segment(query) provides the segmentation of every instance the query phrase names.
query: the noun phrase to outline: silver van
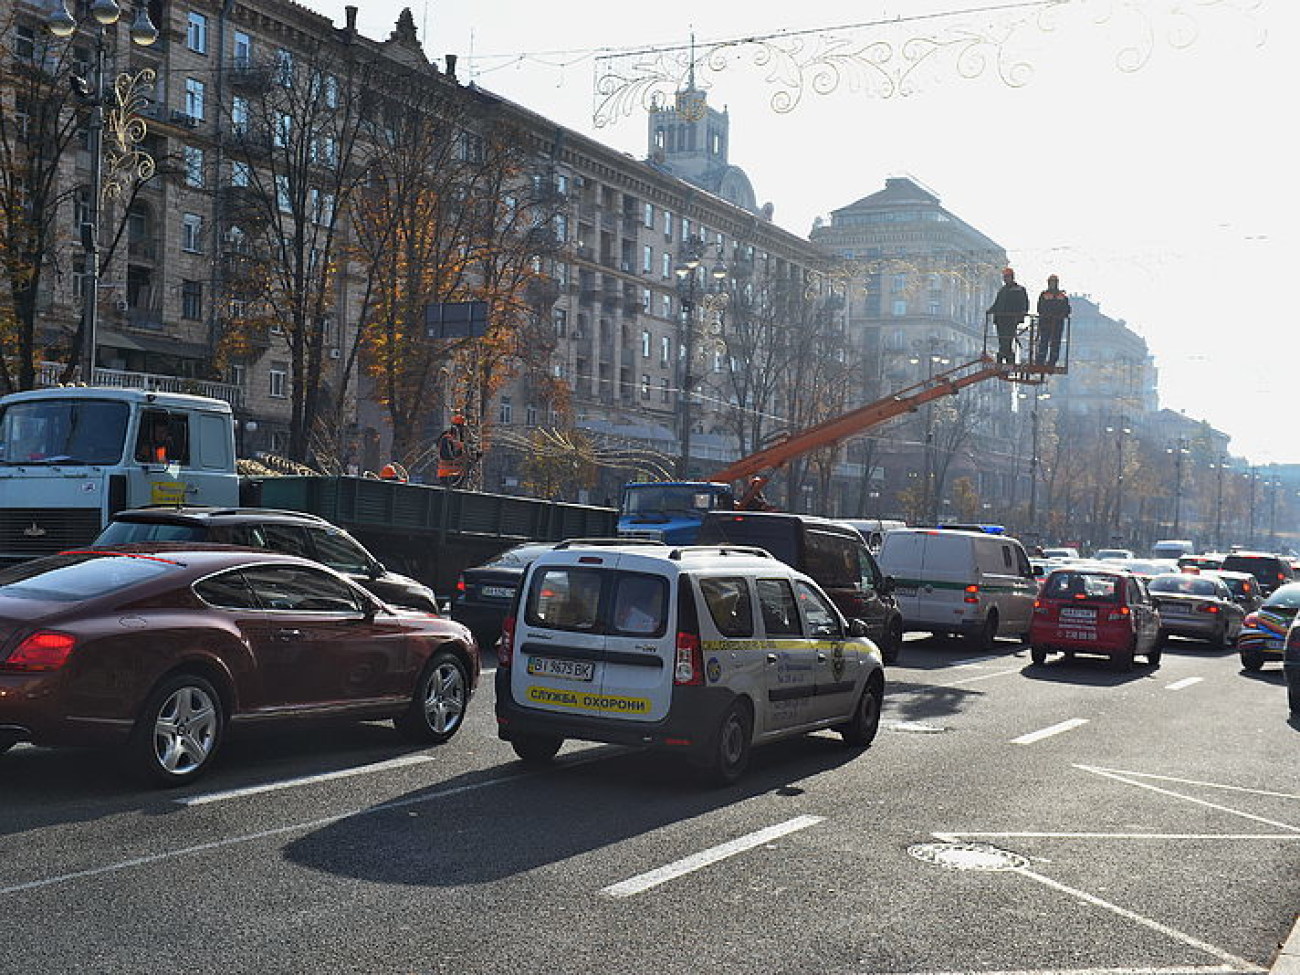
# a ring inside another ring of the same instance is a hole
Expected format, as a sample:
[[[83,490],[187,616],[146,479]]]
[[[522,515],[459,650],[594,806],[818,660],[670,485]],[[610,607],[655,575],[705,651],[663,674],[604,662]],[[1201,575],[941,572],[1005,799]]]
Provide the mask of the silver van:
[[[882,570],[893,579],[894,591],[906,630],[963,635],[981,649],[992,649],[999,634],[1024,638],[1029,630],[1039,583],[1021,542],[1006,535],[937,528],[910,528],[887,532],[878,560]]]
[[[860,623],[848,624],[817,583],[760,549],[731,546],[590,546],[574,543],[544,554],[530,566],[497,647],[496,708],[499,734],[526,763],[549,762],[567,738],[677,751],[714,782],[734,783],[746,769],[752,746],[825,728],[839,730],[847,744],[865,748],[876,736],[883,702],[884,678],[880,654]]]

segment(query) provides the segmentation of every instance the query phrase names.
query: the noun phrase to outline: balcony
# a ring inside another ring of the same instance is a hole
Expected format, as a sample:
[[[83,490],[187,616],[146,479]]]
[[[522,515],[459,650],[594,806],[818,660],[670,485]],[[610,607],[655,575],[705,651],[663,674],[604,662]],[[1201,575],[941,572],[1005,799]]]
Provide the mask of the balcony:
[[[242,408],[244,401],[243,387],[227,383],[182,377],[95,367],[92,385],[116,388],[130,388],[194,394],[226,401],[234,408]],[[64,367],[62,363],[43,362],[38,365],[36,381],[37,388],[58,386]]]
[[[232,88],[244,91],[264,91],[270,86],[272,75],[272,70],[270,66],[256,64],[246,58],[233,58],[226,63],[227,77]]]

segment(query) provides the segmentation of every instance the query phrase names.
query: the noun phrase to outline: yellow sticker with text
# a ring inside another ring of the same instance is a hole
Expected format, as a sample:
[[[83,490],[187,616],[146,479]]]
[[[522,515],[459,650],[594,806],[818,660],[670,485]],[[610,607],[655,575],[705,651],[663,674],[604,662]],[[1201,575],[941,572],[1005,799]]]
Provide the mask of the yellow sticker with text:
[[[527,697],[530,703],[597,713],[633,715],[649,713],[652,704],[648,699],[624,697],[564,688],[551,688],[539,686],[528,686]]]
[[[153,481],[150,485],[151,503],[158,505],[181,505],[185,502],[186,490],[186,483],[177,481]]]

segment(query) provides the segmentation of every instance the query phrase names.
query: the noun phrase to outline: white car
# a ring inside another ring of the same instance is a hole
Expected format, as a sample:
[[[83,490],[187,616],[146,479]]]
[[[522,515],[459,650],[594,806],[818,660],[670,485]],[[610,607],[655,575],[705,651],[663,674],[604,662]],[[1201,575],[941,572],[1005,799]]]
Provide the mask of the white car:
[[[1135,554],[1132,550],[1116,548],[1097,549],[1093,555],[1093,559],[1101,561],[1128,560],[1136,558]]]
[[[497,647],[496,706],[499,734],[526,763],[550,762],[566,738],[657,748],[680,753],[714,782],[734,783],[745,770],[752,746],[826,728],[838,730],[848,744],[864,748],[875,738],[881,715],[885,682],[881,654],[859,621],[849,625],[814,581],[758,548],[727,546],[596,546],[574,541],[541,556],[530,567]]]

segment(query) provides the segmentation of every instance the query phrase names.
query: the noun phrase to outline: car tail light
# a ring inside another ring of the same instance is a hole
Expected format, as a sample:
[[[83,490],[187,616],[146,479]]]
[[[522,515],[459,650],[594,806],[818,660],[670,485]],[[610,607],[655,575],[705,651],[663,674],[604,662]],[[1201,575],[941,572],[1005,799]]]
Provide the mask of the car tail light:
[[[701,645],[697,634],[686,632],[678,632],[676,639],[676,650],[674,672],[674,685],[703,685],[703,665]]]
[[[456,589],[458,593],[463,594],[466,592],[466,584],[462,573],[458,578],[456,585]]]
[[[0,662],[0,669],[29,672],[50,671],[61,668],[76,645],[76,639],[70,635],[49,631],[38,631],[25,638],[5,661]]]
[[[979,587],[976,583],[965,586],[965,591],[964,602],[970,604],[977,604],[979,601]]]
[[[513,647],[515,632],[515,617],[511,615],[504,618],[502,622],[501,633],[496,645],[498,661],[498,666],[504,669],[508,669],[512,666],[513,656]]]
[[[1125,604],[1116,610],[1111,611],[1108,615],[1108,621],[1112,622],[1123,621],[1127,619],[1131,614],[1130,608]]]
[[[1201,612],[1212,614],[1217,614],[1221,611],[1219,606],[1212,604],[1203,604],[1197,608]]]

